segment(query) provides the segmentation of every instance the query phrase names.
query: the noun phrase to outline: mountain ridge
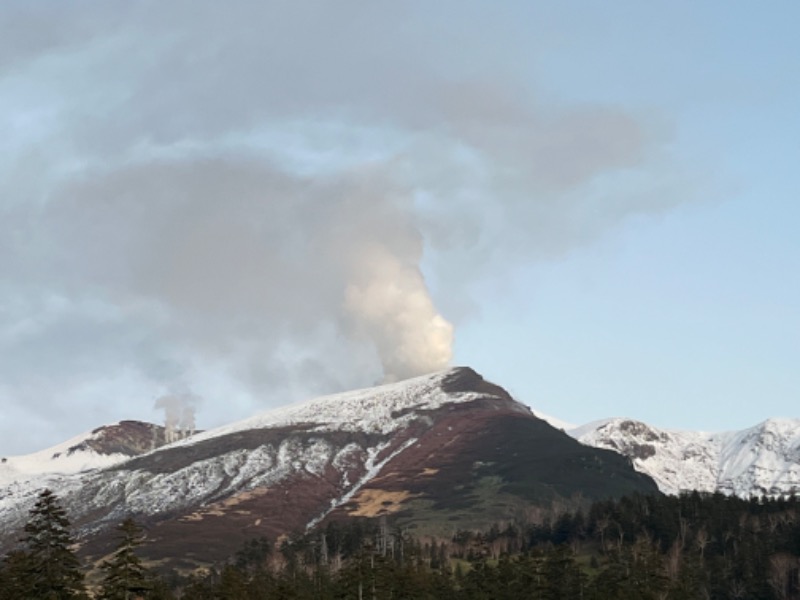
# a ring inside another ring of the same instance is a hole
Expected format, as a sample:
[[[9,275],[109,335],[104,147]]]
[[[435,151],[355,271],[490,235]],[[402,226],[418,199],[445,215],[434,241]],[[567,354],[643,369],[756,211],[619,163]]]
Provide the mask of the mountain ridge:
[[[577,426],[540,413],[514,399],[503,389],[486,381],[471,369],[458,367],[439,373],[391,384],[314,398],[300,403],[261,412],[249,418],[173,442],[168,446],[177,448],[195,445],[207,439],[246,430],[292,428],[297,431],[305,427],[310,431],[335,430],[385,434],[403,427],[413,411],[438,409],[444,403],[472,402],[482,394],[503,398],[520,413],[530,412],[584,444],[617,452],[630,459],[637,470],[652,477],[664,493],[675,494],[685,491],[719,492],[741,496],[789,494],[800,490],[800,438],[794,433],[800,430],[800,419],[771,418],[746,429],[716,433],[658,428],[635,419],[619,417],[603,419]],[[32,481],[42,488],[53,478],[113,466],[167,445],[163,426],[137,421],[123,420],[74,437],[53,447],[26,455],[5,457],[0,464],[0,485],[15,486]],[[401,393],[391,402],[383,404],[381,398],[392,397],[393,391]]]
[[[533,415],[531,410],[469,368],[458,368],[401,382],[311,400],[145,451],[140,444],[132,444],[133,457],[114,453],[112,463],[88,470],[53,473],[0,487],[0,543],[11,544],[43,482],[55,490],[64,501],[82,540],[82,553],[98,561],[109,551],[111,527],[129,515],[144,523],[153,541],[151,561],[172,561],[173,566],[189,570],[229,557],[246,540],[265,536],[275,540],[332,519],[387,515],[405,528],[451,536],[457,528],[488,528],[492,523],[519,519],[533,506],[537,515],[554,505],[575,506],[593,499],[616,497],[632,492],[655,493],[658,489],[652,479],[633,470],[626,458],[611,451],[587,447]],[[73,443],[84,455],[97,452],[87,444]],[[96,430],[91,439],[102,437]]]
[[[771,418],[743,430],[714,433],[661,429],[633,419],[612,417],[568,430],[570,435],[585,444],[617,451],[629,458],[636,469],[651,476],[665,493],[676,494],[686,491],[718,492],[741,497],[787,495],[800,492],[800,419],[782,418]]]

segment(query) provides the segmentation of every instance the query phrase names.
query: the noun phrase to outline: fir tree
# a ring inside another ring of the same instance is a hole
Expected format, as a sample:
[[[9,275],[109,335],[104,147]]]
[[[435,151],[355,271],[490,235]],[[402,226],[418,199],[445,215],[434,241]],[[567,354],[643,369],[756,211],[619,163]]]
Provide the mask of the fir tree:
[[[0,567],[0,600],[18,600],[21,598],[28,598],[32,597],[32,592],[29,580],[30,562],[30,558],[27,552],[20,550],[15,550],[6,555]]]
[[[24,549],[18,557],[26,573],[26,592],[32,598],[44,600],[64,600],[78,598],[86,598],[83,577],[79,561],[72,549],[74,542],[70,530],[70,523],[55,494],[48,488],[40,493],[34,508],[30,512],[30,519],[24,528],[25,536],[21,539]]]
[[[127,518],[117,527],[119,544],[111,559],[103,563],[101,567],[105,574],[103,580],[100,598],[104,600],[131,600],[135,598],[144,597],[151,588],[147,573],[140,559],[135,552],[135,548],[140,545],[143,539],[143,532],[140,526],[131,518]]]

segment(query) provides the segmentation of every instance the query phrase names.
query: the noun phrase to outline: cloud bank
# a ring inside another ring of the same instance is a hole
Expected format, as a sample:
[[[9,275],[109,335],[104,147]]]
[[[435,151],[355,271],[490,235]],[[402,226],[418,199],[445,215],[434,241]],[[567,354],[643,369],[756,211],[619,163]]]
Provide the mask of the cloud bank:
[[[631,215],[663,210],[680,200],[651,182],[666,181],[661,143],[644,119],[612,106],[563,106],[538,100],[534,81],[508,66],[532,49],[508,41],[507,56],[496,50],[499,40],[482,30],[480,18],[436,19],[419,4],[344,2],[169,2],[78,2],[68,10],[56,2],[11,1],[0,43],[0,348],[6,359],[0,367],[0,400],[28,419],[42,413],[72,415],[62,426],[91,428],[104,419],[150,418],[154,400],[176,386],[190,387],[206,398],[207,426],[302,396],[408,377],[445,367],[452,360],[455,318],[441,313],[441,303],[457,311],[476,279],[496,277],[515,264],[561,253],[594,237]],[[453,50],[452,31],[471,31],[473,44]],[[7,440],[14,426],[4,421],[0,428]]]

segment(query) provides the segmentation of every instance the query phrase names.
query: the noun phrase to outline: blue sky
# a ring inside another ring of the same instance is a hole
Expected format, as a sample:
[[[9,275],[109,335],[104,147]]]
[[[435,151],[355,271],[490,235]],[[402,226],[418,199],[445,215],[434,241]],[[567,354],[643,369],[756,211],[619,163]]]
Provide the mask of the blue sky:
[[[191,404],[198,427],[211,427],[296,400],[460,364],[470,365],[536,409],[574,423],[623,414],[665,427],[719,430],[747,427],[771,416],[798,416],[800,340],[799,154],[800,44],[795,31],[800,9],[796,3],[658,2],[234,2],[33,2],[10,1],[0,9],[0,384],[0,453],[28,452],[120,418],[164,419],[157,407]]]
[[[559,23],[557,39],[537,60],[536,82],[555,97],[581,102],[594,100],[619,104],[656,115],[670,131],[670,152],[689,167],[698,185],[689,191],[694,201],[660,216],[629,221],[597,243],[577,248],[561,259],[520,271],[512,297],[495,299],[503,308],[496,314],[520,316],[520,321],[486,318],[459,331],[457,357],[488,337],[488,348],[519,337],[522,328],[530,346],[509,360],[499,353],[487,356],[485,371],[546,412],[576,422],[615,414],[633,416],[662,426],[717,430],[743,427],[771,416],[796,416],[800,385],[797,368],[800,351],[800,286],[796,272],[800,262],[799,147],[800,121],[796,107],[800,94],[800,44],[792,31],[799,7],[792,3],[618,3],[573,3],[574,13],[562,5],[544,21]]]
[[[495,298],[497,311],[514,319],[486,319],[459,332],[457,351],[470,346],[500,347],[510,339],[525,338],[529,344],[517,353],[491,353],[485,357],[487,373],[545,412],[580,422],[613,414],[633,416],[665,427],[719,429],[744,427],[770,416],[795,416],[798,387],[795,365],[798,354],[797,285],[790,274],[798,256],[788,235],[782,241],[768,226],[760,234],[749,220],[744,202],[734,206],[713,206],[626,228],[610,240],[573,252],[568,258],[519,273],[518,288],[511,297]]]

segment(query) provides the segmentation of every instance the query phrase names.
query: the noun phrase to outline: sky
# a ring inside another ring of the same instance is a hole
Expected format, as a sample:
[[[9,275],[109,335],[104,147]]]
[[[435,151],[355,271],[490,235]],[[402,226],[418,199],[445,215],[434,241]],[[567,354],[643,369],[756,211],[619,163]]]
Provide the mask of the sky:
[[[794,2],[615,2],[329,1],[5,1],[0,9],[0,455],[29,453],[106,423],[132,418],[207,429],[309,397],[392,381],[457,365],[469,365],[536,410],[576,424],[611,416],[628,416],[665,428],[717,431],[745,428],[771,417],[800,417],[800,203],[800,39],[796,34],[800,5]]]

